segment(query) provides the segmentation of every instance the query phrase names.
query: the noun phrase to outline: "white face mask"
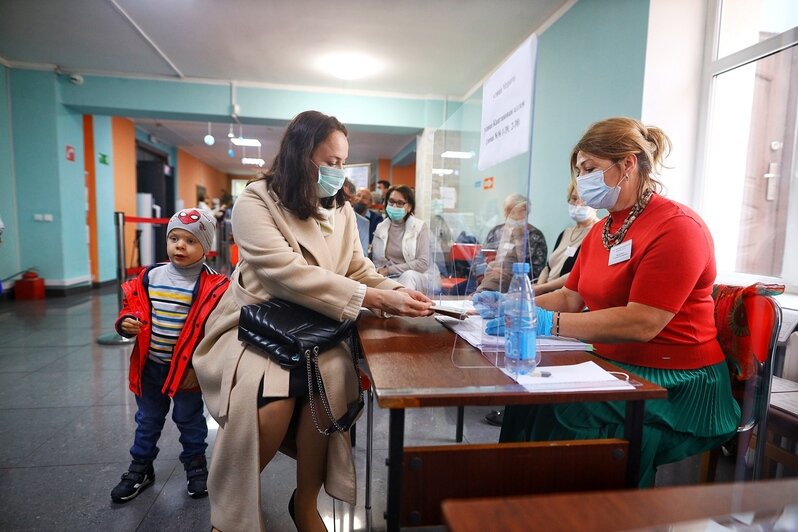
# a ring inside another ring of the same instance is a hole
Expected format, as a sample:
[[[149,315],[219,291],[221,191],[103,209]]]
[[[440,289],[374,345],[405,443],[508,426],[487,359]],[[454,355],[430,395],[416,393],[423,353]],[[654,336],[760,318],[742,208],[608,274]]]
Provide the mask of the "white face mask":
[[[604,182],[604,173],[615,164],[614,162],[611,166],[604,170],[598,170],[577,178],[576,182],[577,192],[579,196],[584,204],[595,209],[608,209],[613,207],[617,202],[620,192],[620,182],[614,187],[610,187]]]
[[[575,222],[580,223],[588,220],[592,218],[595,214],[595,209],[592,208],[585,205],[574,205],[568,204],[568,211],[570,216]]]

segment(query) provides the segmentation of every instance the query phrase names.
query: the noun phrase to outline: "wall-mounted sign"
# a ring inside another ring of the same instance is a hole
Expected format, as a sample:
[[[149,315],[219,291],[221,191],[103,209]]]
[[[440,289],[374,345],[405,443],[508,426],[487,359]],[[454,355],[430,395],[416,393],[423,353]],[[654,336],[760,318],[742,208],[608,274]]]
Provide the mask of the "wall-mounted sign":
[[[483,190],[490,190],[494,188],[494,178],[492,175],[491,177],[487,177],[483,179],[483,182],[482,186]]]
[[[74,146],[69,145],[65,145],[65,156],[67,161],[74,162],[75,160],[75,150]]]
[[[99,153],[98,156],[99,163],[105,165],[109,165],[109,158],[108,154],[103,153]]]
[[[532,111],[534,80],[534,71],[537,47],[537,36],[533,35],[518,48],[495,72],[483,85],[483,90],[478,170],[484,170],[529,150]]]

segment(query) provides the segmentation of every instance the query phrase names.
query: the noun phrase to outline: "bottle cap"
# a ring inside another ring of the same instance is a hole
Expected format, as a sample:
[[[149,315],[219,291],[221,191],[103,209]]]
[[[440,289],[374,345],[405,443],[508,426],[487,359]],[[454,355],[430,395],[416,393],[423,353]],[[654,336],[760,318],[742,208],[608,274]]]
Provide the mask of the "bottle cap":
[[[530,272],[530,267],[528,263],[524,262],[515,262],[512,269],[513,274],[526,274]]]

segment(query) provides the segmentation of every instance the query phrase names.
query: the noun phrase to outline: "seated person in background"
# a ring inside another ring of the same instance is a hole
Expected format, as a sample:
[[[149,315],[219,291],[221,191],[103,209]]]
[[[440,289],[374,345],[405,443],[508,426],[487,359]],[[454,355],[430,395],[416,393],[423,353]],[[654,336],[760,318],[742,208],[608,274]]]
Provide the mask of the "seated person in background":
[[[356,188],[353,182],[347,178],[344,181],[342,188],[344,194],[344,198],[350,203],[355,211],[356,224],[359,238],[364,256],[368,257],[369,251],[369,220],[357,212],[356,206],[360,205],[356,191]]]
[[[353,203],[353,207],[356,213],[368,219],[369,223],[368,241],[370,245],[373,240],[374,231],[379,224],[384,219],[381,213],[370,209],[371,203],[371,192],[366,187],[361,187],[357,189],[356,194],[357,201]]]
[[[583,204],[576,193],[573,183],[568,185],[568,208],[571,218],[576,222],[575,226],[569,227],[560,233],[555,244],[555,249],[549,257],[548,262],[538,278],[534,286],[535,294],[539,295],[556,290],[564,286],[569,274],[575,263],[582,242],[592,226],[598,221],[596,210]],[[486,421],[495,426],[501,426],[503,418],[503,410],[491,410],[485,417]]]
[[[583,204],[577,194],[572,182],[568,188],[568,210],[570,216],[576,225],[565,229],[557,238],[554,250],[551,254],[545,267],[538,278],[534,288],[536,296],[547,293],[563,287],[575,263],[582,242],[592,227],[598,220],[596,210]]]
[[[547,248],[545,238],[541,231],[527,222],[529,202],[525,196],[518,194],[511,194],[504,199],[503,207],[506,222],[496,226],[487,235],[484,248],[489,249],[496,249],[496,258],[488,264],[484,277],[477,288],[477,293],[485,290],[505,292],[508,288],[512,273],[512,264],[516,262],[529,262],[531,266],[531,275],[534,280],[538,277],[546,264]]]
[[[423,292],[434,291],[439,287],[440,279],[437,269],[430,259],[430,238],[428,228],[424,221],[414,216],[415,206],[415,195],[412,189],[404,185],[389,188],[385,203],[385,210],[388,217],[376,227],[372,244],[372,259],[380,274],[391,277],[406,287]]]
[[[453,239],[451,229],[443,217],[443,201],[438,198],[432,198],[431,205],[430,233],[432,240],[433,260],[437,266],[440,274],[446,276],[454,273],[450,258]]]
[[[659,195],[662,185],[654,178],[672,144],[663,131],[630,118],[610,118],[592,125],[572,150],[570,165],[578,195],[586,206],[610,211],[604,223],[595,225],[583,242],[578,259],[563,288],[537,298],[537,334],[571,337],[592,343],[598,356],[668,390],[668,398],[646,403],[639,486],[652,486],[657,467],[717,447],[735,434],[741,412],[731,393],[729,370],[717,339],[712,292],[716,269],[712,237],[702,218],[689,208]],[[624,437],[625,402],[583,403],[506,407],[500,442],[568,440]]]

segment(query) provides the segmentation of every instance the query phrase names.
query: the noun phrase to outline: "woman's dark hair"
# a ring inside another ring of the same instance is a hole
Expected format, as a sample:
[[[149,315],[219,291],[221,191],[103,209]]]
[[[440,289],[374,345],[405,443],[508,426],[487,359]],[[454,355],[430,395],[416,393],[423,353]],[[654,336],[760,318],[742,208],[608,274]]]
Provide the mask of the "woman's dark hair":
[[[311,156],[317,147],[322,143],[335,131],[339,131],[348,136],[348,129],[334,117],[313,110],[300,113],[290,122],[282,139],[278,153],[264,177],[286,208],[302,220],[312,217],[318,217],[317,210],[318,195],[316,185],[317,167],[311,162]],[[339,190],[334,196],[320,199],[321,205],[326,208],[343,206],[346,202],[343,190]]]
[[[404,219],[406,220],[408,217],[414,213],[416,205],[415,200],[415,195],[412,188],[405,185],[396,185],[398,186],[393,186],[388,189],[387,193],[383,199],[384,207],[388,205],[389,198],[394,191],[398,192],[403,196],[406,203],[410,205],[410,209]]]

